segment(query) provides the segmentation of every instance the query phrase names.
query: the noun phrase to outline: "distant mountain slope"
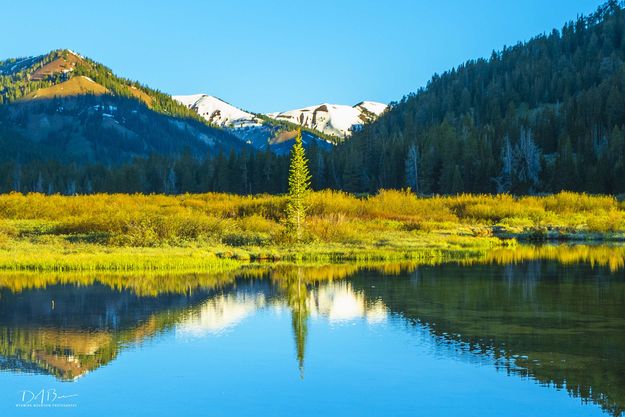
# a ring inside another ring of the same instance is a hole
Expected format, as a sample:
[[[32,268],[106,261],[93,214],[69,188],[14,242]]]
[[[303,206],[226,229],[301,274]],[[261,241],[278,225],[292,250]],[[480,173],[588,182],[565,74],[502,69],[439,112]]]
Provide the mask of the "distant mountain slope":
[[[0,143],[5,150],[0,156],[2,160],[55,158],[64,161],[116,164],[138,156],[144,157],[154,153],[173,156],[187,150],[198,156],[241,148],[245,144],[225,131],[209,126],[195,112],[180,104],[167,95],[114,75],[111,70],[98,63],[69,50],[58,50],[41,56],[0,61]]]
[[[60,54],[50,61],[37,68],[30,76],[30,80],[43,81],[57,74],[67,74],[73,71],[81,64],[85,61],[83,57],[68,49],[66,53]]]
[[[336,186],[352,191],[371,191],[380,188],[410,187],[419,193],[502,192],[522,193],[556,192],[562,189],[602,193],[625,193],[625,15],[622,2],[610,0],[590,16],[582,16],[563,27],[492,54],[489,59],[472,60],[440,75],[434,75],[426,87],[405,97],[377,120],[367,125],[350,140],[338,146],[326,163],[332,165],[338,174]]]

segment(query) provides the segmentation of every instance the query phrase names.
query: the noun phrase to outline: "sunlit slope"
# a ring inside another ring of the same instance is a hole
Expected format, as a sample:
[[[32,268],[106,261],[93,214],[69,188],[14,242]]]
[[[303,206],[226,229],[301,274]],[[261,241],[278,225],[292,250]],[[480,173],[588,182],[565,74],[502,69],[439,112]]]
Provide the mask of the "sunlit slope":
[[[109,90],[85,76],[80,76],[69,79],[70,80],[48,87],[39,89],[26,95],[23,99],[40,99],[60,97],[64,97],[89,94],[98,95],[109,93]]]

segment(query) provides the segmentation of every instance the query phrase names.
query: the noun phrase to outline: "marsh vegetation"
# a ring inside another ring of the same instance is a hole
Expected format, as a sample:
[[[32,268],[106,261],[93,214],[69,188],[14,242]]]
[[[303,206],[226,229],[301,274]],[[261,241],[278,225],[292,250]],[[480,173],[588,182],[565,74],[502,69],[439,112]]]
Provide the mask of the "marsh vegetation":
[[[306,217],[299,240],[290,232],[286,216],[288,197],[271,195],[241,196],[226,194],[144,195],[106,194],[71,196],[14,193],[0,196],[0,267],[4,269],[215,269],[231,268],[239,261],[260,260],[307,261],[463,259],[484,256],[496,249],[517,247],[518,243],[555,240],[594,241],[619,241],[625,239],[625,205],[612,197],[581,194],[567,192],[543,197],[515,197],[508,195],[466,195],[420,198],[407,191],[382,191],[373,196],[361,197],[337,191],[311,192],[306,199]]]

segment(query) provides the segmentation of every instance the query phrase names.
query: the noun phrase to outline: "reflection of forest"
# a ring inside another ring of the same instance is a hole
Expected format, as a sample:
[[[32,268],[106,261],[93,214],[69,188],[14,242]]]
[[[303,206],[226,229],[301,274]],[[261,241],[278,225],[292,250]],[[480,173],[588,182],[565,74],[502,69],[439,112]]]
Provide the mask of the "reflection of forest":
[[[320,316],[331,321],[362,319],[372,323],[387,320],[389,311],[430,332],[440,349],[461,349],[467,357],[482,358],[508,371],[567,389],[571,395],[594,401],[615,415],[622,412],[625,402],[625,285],[621,273],[609,272],[620,270],[623,264],[622,248],[580,246],[562,249],[552,247],[526,248],[513,253],[502,251],[492,253],[482,260],[440,265],[336,265],[316,267],[294,267],[275,265],[216,276],[198,275],[174,276],[106,276],[34,275],[0,276],[0,368],[30,372],[45,372],[69,381],[113,360],[124,346],[171,329],[191,337],[214,333],[235,325],[263,307],[290,310],[297,363],[303,376],[309,319]]]
[[[375,273],[360,274],[350,281],[355,290],[363,292],[368,299],[381,299],[388,308],[433,335],[440,349],[460,350],[471,356],[484,356],[507,371],[533,378],[541,383],[566,388],[571,395],[595,402],[614,415],[620,415],[625,409],[625,284],[622,273],[611,273],[608,268],[593,268],[586,264],[562,266],[552,262],[533,261],[517,265],[464,267],[453,265],[419,268],[394,279],[380,280]]]

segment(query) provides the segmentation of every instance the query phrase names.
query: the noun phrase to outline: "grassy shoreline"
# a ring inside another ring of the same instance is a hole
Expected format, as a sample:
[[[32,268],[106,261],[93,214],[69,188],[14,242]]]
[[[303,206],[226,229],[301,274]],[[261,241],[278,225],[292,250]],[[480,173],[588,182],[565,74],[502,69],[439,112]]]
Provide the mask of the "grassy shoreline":
[[[459,260],[486,255],[493,248],[512,247],[511,243],[492,238],[436,239],[424,238],[420,245],[411,244],[373,247],[369,246],[320,245],[311,246],[303,244],[284,246],[258,247],[202,246],[176,247],[167,246],[157,247],[113,247],[95,244],[69,243],[59,240],[45,243],[22,240],[14,240],[8,245],[0,246],[0,271],[178,271],[221,272],[234,269],[251,262],[292,262],[296,263],[309,262],[324,263],[390,261],[430,261]]]
[[[405,191],[381,191],[378,195],[361,198],[337,191],[323,191],[310,194],[303,242],[294,242],[284,223],[285,197],[268,195],[242,196],[216,193],[172,196],[108,194],[71,196],[14,193],[0,196],[0,270],[61,270],[128,271],[132,270],[225,271],[253,261],[322,262],[344,262],[420,260],[425,261],[458,260],[483,257],[496,250],[516,247],[519,241],[625,241],[625,205],[613,197],[568,193],[539,197],[526,197],[475,195],[421,198]]]
[[[366,251],[342,252],[322,251],[304,255],[296,248],[290,248],[292,255],[267,259],[255,258],[246,251],[230,252],[215,252],[208,248],[127,248],[77,247],[67,251],[59,251],[57,247],[21,245],[19,249],[0,249],[0,276],[15,273],[40,274],[73,273],[95,276],[112,273],[127,276],[150,276],[154,274],[172,274],[211,275],[230,274],[252,269],[264,270],[277,268],[372,267],[388,267],[396,265],[428,266],[449,263],[468,265],[492,264],[503,265],[535,261],[553,261],[564,264],[586,263],[595,266],[606,267],[613,271],[625,269],[625,245],[567,244],[543,245],[516,244],[502,246],[435,249],[406,252],[384,252]]]

